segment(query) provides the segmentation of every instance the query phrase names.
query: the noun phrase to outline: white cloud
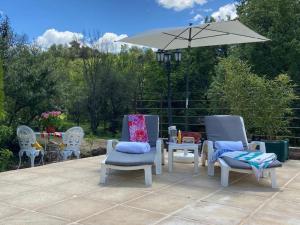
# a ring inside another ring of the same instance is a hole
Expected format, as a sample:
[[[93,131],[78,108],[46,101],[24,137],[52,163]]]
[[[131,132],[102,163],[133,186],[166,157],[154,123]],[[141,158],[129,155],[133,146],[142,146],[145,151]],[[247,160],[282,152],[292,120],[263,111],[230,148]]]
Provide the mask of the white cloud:
[[[229,19],[231,20],[237,18],[237,14],[236,7],[235,3],[231,3],[233,4],[228,4],[223,6],[218,9],[218,11],[213,12],[211,16],[217,21],[225,21]]]
[[[210,8],[207,8],[202,10],[205,12],[212,12],[214,10]]]
[[[120,52],[122,44],[123,45],[125,44],[123,43],[115,42],[126,37],[129,37],[125,34],[118,35],[114,33],[107,32],[94,43],[94,44],[98,49],[102,51],[116,53],[116,52]]]
[[[84,35],[83,34],[74,32],[66,31],[60,32],[62,31],[58,31],[55,29],[48,29],[40,36],[36,39],[36,43],[43,48],[48,48],[52,45],[54,44],[69,45],[70,42],[74,40],[81,41],[84,37]]]
[[[180,11],[185,9],[194,7],[196,5],[202,5],[208,2],[206,1],[208,0],[155,0],[157,1],[159,5],[163,6],[165,8],[170,9],[174,9],[176,11]]]
[[[104,33],[104,35],[95,40],[85,41],[91,39],[86,37],[81,33],[72,32],[68,31],[58,31],[55,29],[48,29],[40,36],[35,40],[35,44],[36,44],[41,47],[41,48],[46,49],[50,47],[55,44],[58,45],[60,44],[69,46],[69,43],[75,40],[79,42],[83,45],[86,45],[92,47],[92,46],[97,48],[102,51],[114,52],[120,52],[121,48],[121,47],[125,43],[121,43],[115,42],[123,38],[127,37],[127,35],[125,34],[118,35],[110,32]]]
[[[204,21],[204,17],[200,14],[196,14],[192,19],[193,22],[198,22],[203,23]]]

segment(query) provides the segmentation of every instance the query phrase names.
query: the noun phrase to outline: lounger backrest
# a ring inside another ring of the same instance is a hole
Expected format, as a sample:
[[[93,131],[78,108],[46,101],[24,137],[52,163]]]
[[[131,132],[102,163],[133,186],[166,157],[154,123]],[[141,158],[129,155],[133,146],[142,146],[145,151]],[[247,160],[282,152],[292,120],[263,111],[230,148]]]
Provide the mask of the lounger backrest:
[[[208,140],[215,141],[242,141],[244,147],[247,147],[248,143],[243,119],[241,116],[227,115],[215,115],[211,116],[205,116],[204,121],[206,130],[207,138]]]
[[[157,115],[145,115],[145,119],[146,125],[149,141],[150,146],[152,147],[156,146],[156,142],[159,136],[159,116]],[[129,141],[130,139],[129,134],[128,119],[128,115],[125,115],[123,119],[122,132],[121,141]]]

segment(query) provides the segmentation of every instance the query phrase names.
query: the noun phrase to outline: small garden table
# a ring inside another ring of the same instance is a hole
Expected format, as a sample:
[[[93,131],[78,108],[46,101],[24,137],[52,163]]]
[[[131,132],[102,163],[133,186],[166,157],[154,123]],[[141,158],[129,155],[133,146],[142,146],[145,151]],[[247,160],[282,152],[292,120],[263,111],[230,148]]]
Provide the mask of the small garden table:
[[[50,161],[56,158],[57,162],[59,160],[60,154],[60,149],[59,144],[63,143],[63,140],[64,132],[47,133],[48,132],[35,132],[38,142],[44,145],[45,153],[46,157],[51,160]]]
[[[188,152],[188,150],[192,150],[194,153],[194,172],[197,173],[199,172],[199,146],[198,144],[190,143],[183,143],[181,144],[168,142],[168,164],[169,172],[172,172],[173,168],[173,154],[174,150],[183,150],[186,152]]]

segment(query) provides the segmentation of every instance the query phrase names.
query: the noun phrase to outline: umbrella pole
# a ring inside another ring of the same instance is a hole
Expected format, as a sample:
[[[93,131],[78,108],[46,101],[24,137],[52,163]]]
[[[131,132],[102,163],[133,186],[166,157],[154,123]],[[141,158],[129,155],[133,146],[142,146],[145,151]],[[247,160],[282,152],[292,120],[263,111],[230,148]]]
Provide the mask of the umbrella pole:
[[[190,54],[191,50],[192,32],[192,27],[191,29],[192,23],[190,23],[189,26],[190,26],[189,31],[188,46],[187,53],[189,58],[188,63],[186,74],[186,79],[185,84],[186,82],[185,99],[186,99],[185,104],[185,131],[188,131],[189,127],[188,123],[188,119],[189,111],[188,112],[189,106],[189,80],[190,66],[192,61],[191,58]]]
[[[189,58],[189,64],[187,67],[186,76],[186,82],[185,80],[186,85],[185,90],[186,88],[185,93],[185,131],[188,131],[189,128],[188,123],[189,107],[189,76],[190,70],[189,66],[190,66],[190,61],[191,61]],[[190,48],[189,46],[187,53],[188,51],[188,55],[190,55]]]
[[[168,112],[167,110],[168,116],[168,125],[169,127],[172,126],[173,123],[172,118],[172,113],[171,96],[171,81],[170,76],[171,70],[170,66],[171,67],[169,60],[165,65],[166,65],[167,79],[167,87],[168,91],[167,96]]]

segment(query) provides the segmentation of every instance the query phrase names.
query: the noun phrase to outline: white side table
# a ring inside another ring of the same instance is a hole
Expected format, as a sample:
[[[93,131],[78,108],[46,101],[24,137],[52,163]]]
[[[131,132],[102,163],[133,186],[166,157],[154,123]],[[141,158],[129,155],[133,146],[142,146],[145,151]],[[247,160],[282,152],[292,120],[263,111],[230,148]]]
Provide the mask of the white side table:
[[[190,150],[194,151],[194,171],[195,173],[199,173],[199,151],[198,144],[188,143],[184,143],[180,144],[176,143],[170,143],[169,141],[168,148],[168,164],[169,172],[172,172],[173,168],[173,154],[174,150],[183,150],[185,151]]]

